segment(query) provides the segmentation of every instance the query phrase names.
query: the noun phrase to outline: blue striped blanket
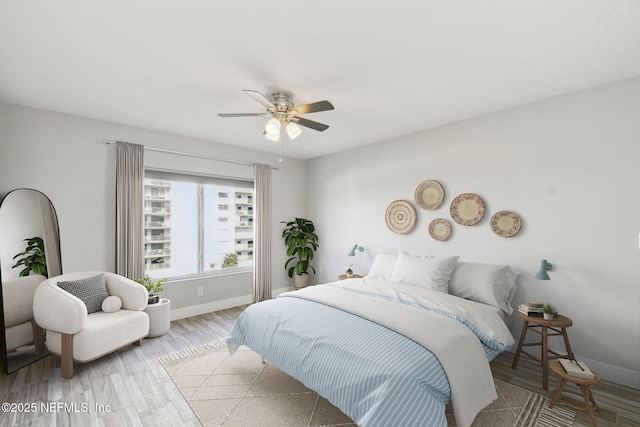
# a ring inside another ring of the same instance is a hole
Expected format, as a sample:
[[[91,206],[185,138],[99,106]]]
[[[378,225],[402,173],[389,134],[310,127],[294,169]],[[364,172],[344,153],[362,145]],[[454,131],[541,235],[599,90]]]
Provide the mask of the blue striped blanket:
[[[456,420],[459,426],[469,425],[479,410],[495,398],[495,391],[487,361],[511,345],[510,332],[487,330],[484,324],[479,327],[454,311],[443,310],[442,299],[458,298],[444,294],[434,296],[437,303],[429,304],[422,295],[416,299],[408,285],[384,283],[378,288],[357,283],[336,283],[284,294],[276,299],[252,305],[238,318],[227,340],[232,352],[239,345],[246,345],[289,374],[330,401],[362,427],[446,426],[444,405],[453,398]],[[426,349],[419,331],[427,331],[429,336],[436,336],[435,351]],[[361,306],[370,306],[374,312],[385,311],[386,317],[363,313]],[[457,366],[454,372],[446,372],[437,355],[447,364]],[[457,398],[455,390],[472,389],[477,382],[479,392],[467,393],[458,391]],[[469,318],[486,317],[486,313],[474,316],[464,309]],[[456,400],[464,404],[464,409],[456,410]],[[478,381],[470,378],[480,372]],[[348,308],[350,304],[360,308]]]

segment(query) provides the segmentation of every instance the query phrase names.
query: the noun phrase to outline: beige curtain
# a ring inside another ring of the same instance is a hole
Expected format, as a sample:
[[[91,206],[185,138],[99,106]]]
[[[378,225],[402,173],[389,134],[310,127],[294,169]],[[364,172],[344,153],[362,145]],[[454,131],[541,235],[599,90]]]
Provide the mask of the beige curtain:
[[[131,279],[143,278],[145,269],[144,265],[143,206],[144,176],[144,149],[142,145],[123,142],[117,142],[116,163],[116,273]]]
[[[254,261],[253,280],[254,302],[259,302],[271,298],[271,185],[271,166],[262,164],[255,164],[255,193],[254,216]]]

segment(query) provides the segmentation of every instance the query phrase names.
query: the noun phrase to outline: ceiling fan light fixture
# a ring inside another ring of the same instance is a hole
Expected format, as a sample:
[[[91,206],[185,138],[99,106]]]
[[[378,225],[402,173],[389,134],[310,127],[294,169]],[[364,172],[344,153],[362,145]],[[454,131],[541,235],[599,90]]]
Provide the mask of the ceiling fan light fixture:
[[[265,130],[267,137],[270,135],[273,136],[279,137],[280,129],[281,125],[280,121],[276,118],[273,118],[268,121],[266,125]]]
[[[302,132],[299,126],[293,122],[289,122],[286,127],[286,131],[290,139],[293,140],[298,137],[301,133]]]
[[[275,134],[269,134],[268,132],[264,131],[263,133],[266,138],[272,141],[277,142],[279,141],[280,137],[280,133],[278,132]]]

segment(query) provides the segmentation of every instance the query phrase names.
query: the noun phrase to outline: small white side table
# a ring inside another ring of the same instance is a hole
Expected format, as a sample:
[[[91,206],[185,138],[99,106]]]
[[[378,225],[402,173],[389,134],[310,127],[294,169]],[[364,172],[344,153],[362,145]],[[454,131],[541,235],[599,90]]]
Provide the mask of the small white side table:
[[[157,337],[166,333],[170,327],[170,300],[161,298],[160,302],[149,305],[143,310],[149,315],[149,333],[147,338]]]

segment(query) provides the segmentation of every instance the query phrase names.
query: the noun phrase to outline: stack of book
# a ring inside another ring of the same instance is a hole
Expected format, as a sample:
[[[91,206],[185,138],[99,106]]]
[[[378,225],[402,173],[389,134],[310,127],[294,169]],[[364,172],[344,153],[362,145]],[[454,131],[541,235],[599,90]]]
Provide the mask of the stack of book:
[[[562,366],[567,374],[571,376],[588,379],[593,379],[594,375],[592,371],[588,368],[584,362],[579,362],[574,359],[559,359],[559,361]]]
[[[543,317],[542,308],[543,303],[531,302],[527,303],[529,304],[520,304],[518,307],[519,312],[531,317]]]

